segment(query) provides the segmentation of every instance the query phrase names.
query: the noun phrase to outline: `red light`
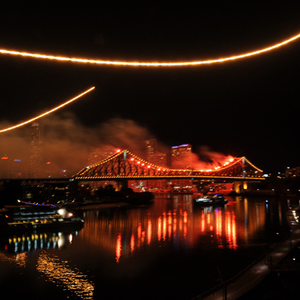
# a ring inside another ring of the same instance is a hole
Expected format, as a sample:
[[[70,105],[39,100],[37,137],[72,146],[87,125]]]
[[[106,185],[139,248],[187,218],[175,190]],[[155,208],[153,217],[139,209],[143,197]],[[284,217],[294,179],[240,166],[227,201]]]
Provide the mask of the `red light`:
[[[1,159],[5,160],[9,158],[7,156],[3,156]]]
[[[50,162],[45,163],[48,164],[48,165],[52,163]]]

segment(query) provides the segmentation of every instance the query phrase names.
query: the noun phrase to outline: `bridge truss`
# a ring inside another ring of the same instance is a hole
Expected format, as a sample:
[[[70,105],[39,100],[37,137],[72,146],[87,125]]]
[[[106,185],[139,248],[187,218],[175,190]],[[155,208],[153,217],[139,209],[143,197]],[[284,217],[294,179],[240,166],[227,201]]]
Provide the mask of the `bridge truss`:
[[[76,180],[86,180],[90,181],[95,180],[99,181],[104,180],[133,180],[138,179],[142,180],[159,179],[207,179],[240,180],[264,180],[263,171],[255,166],[245,157],[237,157],[227,162],[222,166],[218,166],[212,169],[206,170],[180,169],[174,169],[158,166],[144,160],[127,150],[117,152],[105,159],[95,164],[85,167],[72,177]]]

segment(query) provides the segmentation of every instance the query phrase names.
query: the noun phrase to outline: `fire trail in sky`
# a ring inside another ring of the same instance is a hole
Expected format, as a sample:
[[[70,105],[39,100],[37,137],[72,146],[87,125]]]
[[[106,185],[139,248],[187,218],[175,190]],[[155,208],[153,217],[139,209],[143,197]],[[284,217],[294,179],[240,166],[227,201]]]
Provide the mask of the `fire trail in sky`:
[[[0,49],[0,54],[4,54],[35,58],[70,62],[95,64],[104,65],[129,66],[146,67],[168,67],[191,66],[196,66],[205,64],[209,64],[225,62],[244,58],[261,54],[275,49],[283,46],[300,38],[300,33],[288,39],[274,45],[258,50],[250,52],[232,56],[222,58],[206,60],[195,61],[175,62],[146,62],[114,61],[93,59],[79,58],[75,58],[33,53],[16,51],[12,50]]]
[[[8,131],[20,127],[36,120],[52,113],[60,109],[74,101],[85,95],[91,91],[95,89],[95,87],[92,87],[78,95],[71,99],[52,109],[35,117],[23,122],[13,126],[0,130],[0,133]]]

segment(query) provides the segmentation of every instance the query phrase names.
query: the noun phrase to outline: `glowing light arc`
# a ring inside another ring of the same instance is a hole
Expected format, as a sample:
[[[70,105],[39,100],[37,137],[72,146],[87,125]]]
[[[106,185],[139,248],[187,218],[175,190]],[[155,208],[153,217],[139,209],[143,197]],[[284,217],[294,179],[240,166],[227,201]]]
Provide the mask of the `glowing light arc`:
[[[0,54],[4,54],[35,58],[62,61],[80,63],[84,63],[104,65],[128,66],[147,67],[165,67],[188,66],[195,66],[199,65],[208,64],[218,63],[240,59],[261,54],[275,49],[283,46],[300,38],[300,33],[288,39],[274,45],[258,50],[242,54],[227,57],[223,58],[204,60],[196,61],[174,62],[145,62],[123,61],[115,61],[94,59],[80,58],[76,58],[50,55],[34,53],[16,51],[12,50],[0,49]]]
[[[23,122],[13,126],[0,130],[0,133],[8,131],[25,125],[36,120],[52,113],[76,100],[93,90],[96,87],[92,87],[78,95],[71,99],[52,109],[35,117]]]

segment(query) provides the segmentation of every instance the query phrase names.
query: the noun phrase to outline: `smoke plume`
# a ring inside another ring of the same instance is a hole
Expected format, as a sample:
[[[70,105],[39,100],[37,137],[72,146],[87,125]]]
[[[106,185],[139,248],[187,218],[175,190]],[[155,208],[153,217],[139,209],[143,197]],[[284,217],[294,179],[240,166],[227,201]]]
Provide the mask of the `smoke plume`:
[[[41,146],[41,158],[40,173],[42,177],[50,175],[52,177],[71,176],[79,171],[90,163],[91,154],[94,153],[94,158],[101,160],[97,153],[108,154],[117,149],[127,149],[139,156],[145,159],[145,140],[154,138],[148,129],[131,120],[118,118],[114,118],[100,124],[96,127],[90,127],[80,124],[73,114],[68,113],[61,115],[52,115],[42,119],[38,124],[43,127],[43,142]],[[30,177],[30,162],[32,154],[32,147],[30,135],[31,129],[30,125],[0,134],[0,158],[8,156],[7,160],[0,160],[0,178],[14,178],[18,177],[23,178]],[[221,165],[229,158],[226,155],[212,151],[207,146],[203,146],[199,149],[198,154],[192,153],[188,162],[182,160],[182,167],[188,166],[194,169],[207,169]],[[159,142],[159,151],[170,153],[170,147],[165,146]],[[1,123],[0,128],[5,128],[12,124]],[[8,172],[10,167],[13,172]]]
[[[52,115],[42,119],[38,124],[43,127],[42,159],[41,168],[45,168],[45,172],[41,171],[44,174],[48,173],[54,177],[64,175],[60,172],[66,172],[70,175],[75,174],[89,163],[88,159],[91,153],[97,149],[113,151],[118,148],[122,149],[126,148],[140,156],[144,156],[145,148],[145,140],[152,137],[149,131],[132,120],[114,118],[96,127],[88,127],[80,124],[73,114],[68,113],[61,116]],[[31,126],[26,126],[0,134],[0,157],[8,157],[9,161],[21,160],[20,168],[23,170],[17,173],[22,173],[21,177],[29,177],[31,150],[32,149],[30,135]],[[5,128],[11,125],[2,123],[0,128]],[[4,178],[5,176],[12,177],[2,173],[0,177]]]

